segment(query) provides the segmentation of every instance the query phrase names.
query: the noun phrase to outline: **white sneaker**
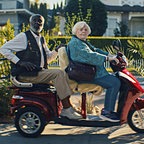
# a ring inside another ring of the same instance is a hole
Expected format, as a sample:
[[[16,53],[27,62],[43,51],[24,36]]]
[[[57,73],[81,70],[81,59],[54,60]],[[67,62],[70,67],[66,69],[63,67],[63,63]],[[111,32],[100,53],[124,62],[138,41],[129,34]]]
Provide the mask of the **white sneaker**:
[[[75,111],[71,106],[70,108],[64,109],[62,109],[60,116],[69,118],[70,119],[82,119],[82,116]]]

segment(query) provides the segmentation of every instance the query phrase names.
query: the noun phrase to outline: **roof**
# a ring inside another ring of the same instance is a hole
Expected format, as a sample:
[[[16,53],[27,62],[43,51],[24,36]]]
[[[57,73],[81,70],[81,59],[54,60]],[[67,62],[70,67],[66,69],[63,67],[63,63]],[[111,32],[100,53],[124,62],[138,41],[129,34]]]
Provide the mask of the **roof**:
[[[0,14],[11,13],[16,13],[25,14],[32,15],[33,13],[26,9],[8,9],[6,10],[0,10]]]
[[[115,6],[105,5],[107,11],[112,12],[144,12],[144,7],[142,6],[137,5],[133,6],[126,5],[120,6]]]

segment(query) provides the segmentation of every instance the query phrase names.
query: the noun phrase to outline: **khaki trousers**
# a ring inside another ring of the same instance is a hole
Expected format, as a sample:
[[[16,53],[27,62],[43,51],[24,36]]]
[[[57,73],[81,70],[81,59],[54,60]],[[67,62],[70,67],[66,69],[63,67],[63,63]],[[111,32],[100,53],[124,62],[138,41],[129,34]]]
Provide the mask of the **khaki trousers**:
[[[45,70],[41,70],[38,74],[38,76],[31,77],[23,76],[19,76],[18,79],[22,82],[29,82],[35,84],[40,83],[49,84],[51,80],[52,81],[54,86],[55,86],[58,95],[61,100],[67,97],[68,96],[69,96],[73,93],[68,84],[68,78],[65,72],[61,70],[57,69],[43,69]]]

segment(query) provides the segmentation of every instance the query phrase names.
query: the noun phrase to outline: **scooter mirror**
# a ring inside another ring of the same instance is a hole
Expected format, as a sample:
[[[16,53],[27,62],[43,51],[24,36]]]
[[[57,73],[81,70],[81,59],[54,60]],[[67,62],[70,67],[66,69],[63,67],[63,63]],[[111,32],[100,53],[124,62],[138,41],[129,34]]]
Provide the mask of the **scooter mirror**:
[[[117,50],[118,52],[120,50],[121,46],[121,42],[118,38],[117,40],[114,40],[112,44],[113,48]]]

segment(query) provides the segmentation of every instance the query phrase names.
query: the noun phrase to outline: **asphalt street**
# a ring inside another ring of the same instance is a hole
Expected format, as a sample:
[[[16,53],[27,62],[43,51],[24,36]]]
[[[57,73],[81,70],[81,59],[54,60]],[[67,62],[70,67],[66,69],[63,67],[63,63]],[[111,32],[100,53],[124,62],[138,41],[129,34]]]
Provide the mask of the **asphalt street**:
[[[21,136],[16,130],[13,124],[0,124],[0,144],[81,144],[79,143],[86,144],[144,144],[144,135],[136,133],[130,129],[128,125],[116,126],[108,128],[96,128],[82,127],[68,126],[64,126],[57,124],[50,124],[45,127],[45,129],[41,135],[37,138],[26,138]]]
[[[100,127],[87,127],[71,126],[67,126],[58,124],[54,124],[52,123],[47,125],[44,130],[42,134],[37,138],[27,138],[23,137],[19,134],[14,126],[13,122],[12,124],[0,124],[0,144],[81,144],[79,143],[86,144],[144,144],[144,134],[139,134],[135,132],[126,124],[125,124],[121,126],[114,126],[106,128]],[[95,97],[96,101],[96,106],[103,107],[104,93],[100,96]],[[77,106],[80,97],[76,96],[71,97],[76,104]]]

